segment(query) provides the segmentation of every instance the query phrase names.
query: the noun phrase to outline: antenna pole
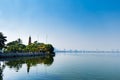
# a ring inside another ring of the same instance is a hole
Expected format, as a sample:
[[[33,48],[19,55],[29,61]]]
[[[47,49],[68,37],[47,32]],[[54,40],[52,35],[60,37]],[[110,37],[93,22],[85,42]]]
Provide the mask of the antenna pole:
[[[46,42],[47,44],[48,35],[46,35]]]
[[[37,37],[37,41],[39,42],[39,34]]]

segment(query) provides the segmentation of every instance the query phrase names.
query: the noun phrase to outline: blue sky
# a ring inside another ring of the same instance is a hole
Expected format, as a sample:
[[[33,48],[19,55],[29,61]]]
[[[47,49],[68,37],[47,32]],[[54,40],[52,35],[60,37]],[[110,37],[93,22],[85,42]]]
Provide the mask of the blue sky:
[[[120,47],[120,35],[119,37],[120,31],[120,4],[119,6],[120,1],[118,0],[0,0],[0,31],[7,35],[8,42],[14,40],[15,40],[20,37],[26,45],[28,41],[28,36],[31,35],[32,37],[32,41],[38,40],[41,42],[46,42],[46,34],[48,37],[47,42],[53,44],[56,48],[61,49],[88,49],[102,49],[100,50],[107,49],[119,49]]]

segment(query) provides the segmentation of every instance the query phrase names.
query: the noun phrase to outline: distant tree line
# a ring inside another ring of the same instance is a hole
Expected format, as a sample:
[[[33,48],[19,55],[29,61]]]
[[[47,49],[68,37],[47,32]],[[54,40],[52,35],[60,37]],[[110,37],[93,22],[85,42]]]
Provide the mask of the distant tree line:
[[[27,45],[23,44],[21,39],[20,38],[14,41],[10,42],[6,44],[4,43],[7,41],[6,36],[4,36],[0,31],[0,50],[4,49],[4,52],[7,53],[14,52],[15,53],[28,52],[39,52],[52,53],[54,52],[54,47],[50,44],[48,44],[40,43],[36,41],[32,43]]]

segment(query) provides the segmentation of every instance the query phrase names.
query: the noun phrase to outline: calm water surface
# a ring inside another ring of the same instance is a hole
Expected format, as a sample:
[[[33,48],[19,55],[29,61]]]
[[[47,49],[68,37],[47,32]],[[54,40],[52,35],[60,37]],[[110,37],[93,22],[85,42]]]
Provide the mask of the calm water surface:
[[[0,74],[0,80],[120,80],[120,54],[87,54],[69,53],[56,53],[56,56],[54,57],[49,56],[43,57],[28,58],[20,59],[20,58],[12,60],[10,59],[7,60],[9,61],[1,61]]]

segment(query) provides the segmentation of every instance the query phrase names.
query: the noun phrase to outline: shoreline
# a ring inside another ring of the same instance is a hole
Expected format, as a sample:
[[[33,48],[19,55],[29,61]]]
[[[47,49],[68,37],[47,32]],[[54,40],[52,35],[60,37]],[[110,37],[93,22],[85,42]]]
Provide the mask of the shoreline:
[[[20,57],[25,57],[38,56],[44,56],[48,54],[46,53],[41,52],[37,52],[35,53],[0,53],[0,58],[7,58]],[[49,54],[52,55],[54,54]]]
[[[32,59],[41,58],[45,58],[47,56],[45,55],[43,56],[31,56],[27,57],[29,56],[25,57],[26,56],[20,57],[13,57],[15,58],[8,57],[4,58],[0,58],[0,62],[3,61],[14,61],[23,60]]]

